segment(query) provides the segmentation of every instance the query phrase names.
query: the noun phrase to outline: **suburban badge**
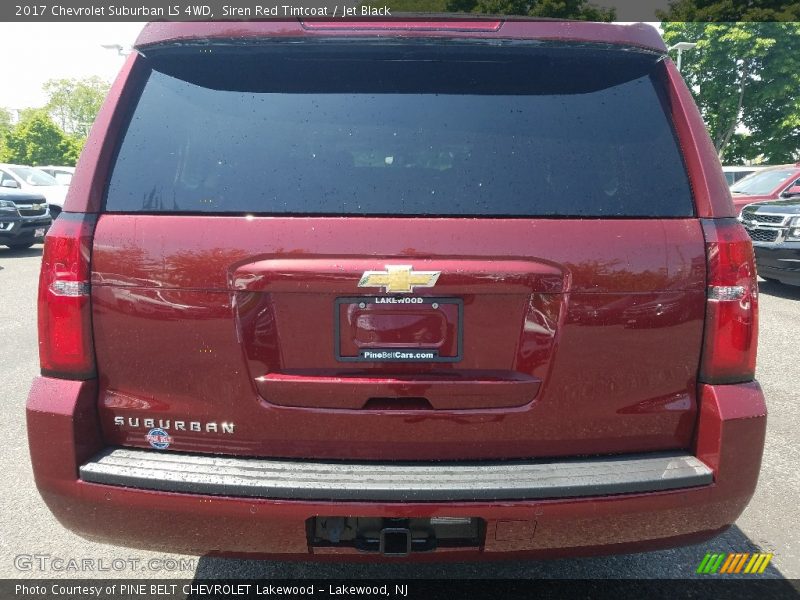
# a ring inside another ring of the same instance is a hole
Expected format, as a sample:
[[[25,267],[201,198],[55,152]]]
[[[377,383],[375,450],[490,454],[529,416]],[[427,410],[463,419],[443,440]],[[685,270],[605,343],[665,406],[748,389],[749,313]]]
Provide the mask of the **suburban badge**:
[[[359,287],[383,287],[387,293],[412,293],[415,287],[434,287],[441,273],[440,271],[414,271],[411,265],[386,265],[386,271],[365,271],[358,284]]]

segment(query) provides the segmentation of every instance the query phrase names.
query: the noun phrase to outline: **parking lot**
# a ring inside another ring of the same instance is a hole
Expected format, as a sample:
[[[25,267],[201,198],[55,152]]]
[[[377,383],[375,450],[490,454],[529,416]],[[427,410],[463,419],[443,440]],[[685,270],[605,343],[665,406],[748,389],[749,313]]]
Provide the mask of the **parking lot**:
[[[200,557],[184,570],[147,568],[148,559],[180,558],[87,542],[61,527],[52,517],[36,491],[28,459],[24,406],[30,383],[38,371],[36,323],[36,289],[42,247],[38,245],[27,251],[13,251],[0,247],[0,388],[5,410],[0,425],[0,437],[5,445],[0,461],[4,482],[0,499],[4,508],[0,517],[0,578],[85,576],[157,578],[169,577],[348,578],[440,577],[445,578],[627,578],[690,578],[706,552],[769,552],[775,555],[765,577],[800,578],[800,536],[796,535],[800,517],[797,489],[800,485],[800,423],[797,384],[800,379],[800,290],[761,281],[760,316],[761,320],[758,377],[766,393],[769,411],[767,442],[757,494],[735,526],[717,539],[700,545],[652,553],[550,561],[522,561],[493,563],[353,565],[265,562]],[[41,559],[30,559],[35,555],[67,560],[88,558],[107,565],[120,558],[129,566],[100,574],[43,568]],[[171,567],[176,563],[161,561]]]

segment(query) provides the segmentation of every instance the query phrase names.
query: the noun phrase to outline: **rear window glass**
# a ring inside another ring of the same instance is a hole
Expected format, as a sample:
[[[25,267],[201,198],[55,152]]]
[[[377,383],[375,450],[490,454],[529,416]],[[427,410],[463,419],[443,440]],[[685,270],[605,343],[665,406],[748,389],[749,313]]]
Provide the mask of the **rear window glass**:
[[[306,44],[186,49],[146,57],[151,69],[120,147],[107,192],[107,211],[326,215],[674,217],[691,216],[693,207],[685,169],[657,82],[657,58],[640,52],[539,46],[501,47],[449,44],[403,44],[354,47],[353,43],[324,46]]]

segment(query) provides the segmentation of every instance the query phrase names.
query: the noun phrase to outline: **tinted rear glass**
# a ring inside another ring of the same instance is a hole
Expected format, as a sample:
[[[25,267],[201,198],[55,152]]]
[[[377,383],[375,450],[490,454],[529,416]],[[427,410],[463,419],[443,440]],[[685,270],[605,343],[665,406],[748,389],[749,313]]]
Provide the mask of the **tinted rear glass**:
[[[188,49],[147,57],[151,70],[119,150],[107,195],[107,211],[332,215],[565,216],[678,217],[692,215],[692,201],[684,166],[657,84],[655,56],[614,50],[533,46],[505,47],[447,44],[355,45],[281,44],[242,48]]]

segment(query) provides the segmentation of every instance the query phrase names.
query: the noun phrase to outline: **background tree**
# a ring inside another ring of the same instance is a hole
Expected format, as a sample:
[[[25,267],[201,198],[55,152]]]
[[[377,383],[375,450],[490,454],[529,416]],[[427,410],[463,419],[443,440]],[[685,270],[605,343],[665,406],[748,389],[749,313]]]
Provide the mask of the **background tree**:
[[[697,48],[683,53],[682,75],[692,91],[721,159],[725,162],[737,162],[762,156],[773,164],[795,160],[800,152],[800,22],[664,22],[662,26],[668,46],[682,40],[696,42]],[[675,3],[683,12],[675,12],[668,15],[701,18],[717,9],[722,16],[726,14],[720,5],[710,3],[698,9],[699,2],[682,2]],[[768,9],[758,8],[761,14]]]
[[[0,106],[0,139],[11,129],[12,116],[10,111]]]
[[[446,10],[456,12],[468,12],[492,14],[522,15],[538,17],[600,21],[612,21],[615,17],[615,12],[613,8],[601,8],[594,5],[585,0],[447,0]]]
[[[388,4],[393,13],[407,12],[414,13],[426,13],[467,12],[500,15],[526,15],[538,17],[549,17],[565,19],[576,19],[596,21],[614,21],[614,9],[603,9],[595,7],[586,0],[389,0]],[[367,1],[362,4],[372,4]]]
[[[46,82],[43,88],[49,99],[46,108],[51,117],[61,128],[65,133],[82,138],[86,137],[105,97],[108,92],[109,84],[97,76],[84,79],[53,79]]]
[[[3,154],[5,146],[5,137],[10,130],[12,126],[11,121],[12,119],[11,112],[4,108],[0,106],[0,157]]]
[[[657,11],[658,18],[676,22],[723,22],[727,23],[749,21],[773,22],[780,21],[800,21],[800,3],[777,0],[676,0],[669,2],[670,9],[666,12]]]
[[[45,110],[27,111],[19,123],[10,130],[5,137],[4,144],[0,161],[30,165],[42,165],[53,164],[73,166],[76,162],[82,145],[81,141],[64,133],[50,118]]]
[[[392,13],[398,13],[402,12],[413,13],[443,13],[447,11],[447,0],[390,0],[385,3],[390,6]],[[362,1],[362,5],[373,5],[371,1]]]

